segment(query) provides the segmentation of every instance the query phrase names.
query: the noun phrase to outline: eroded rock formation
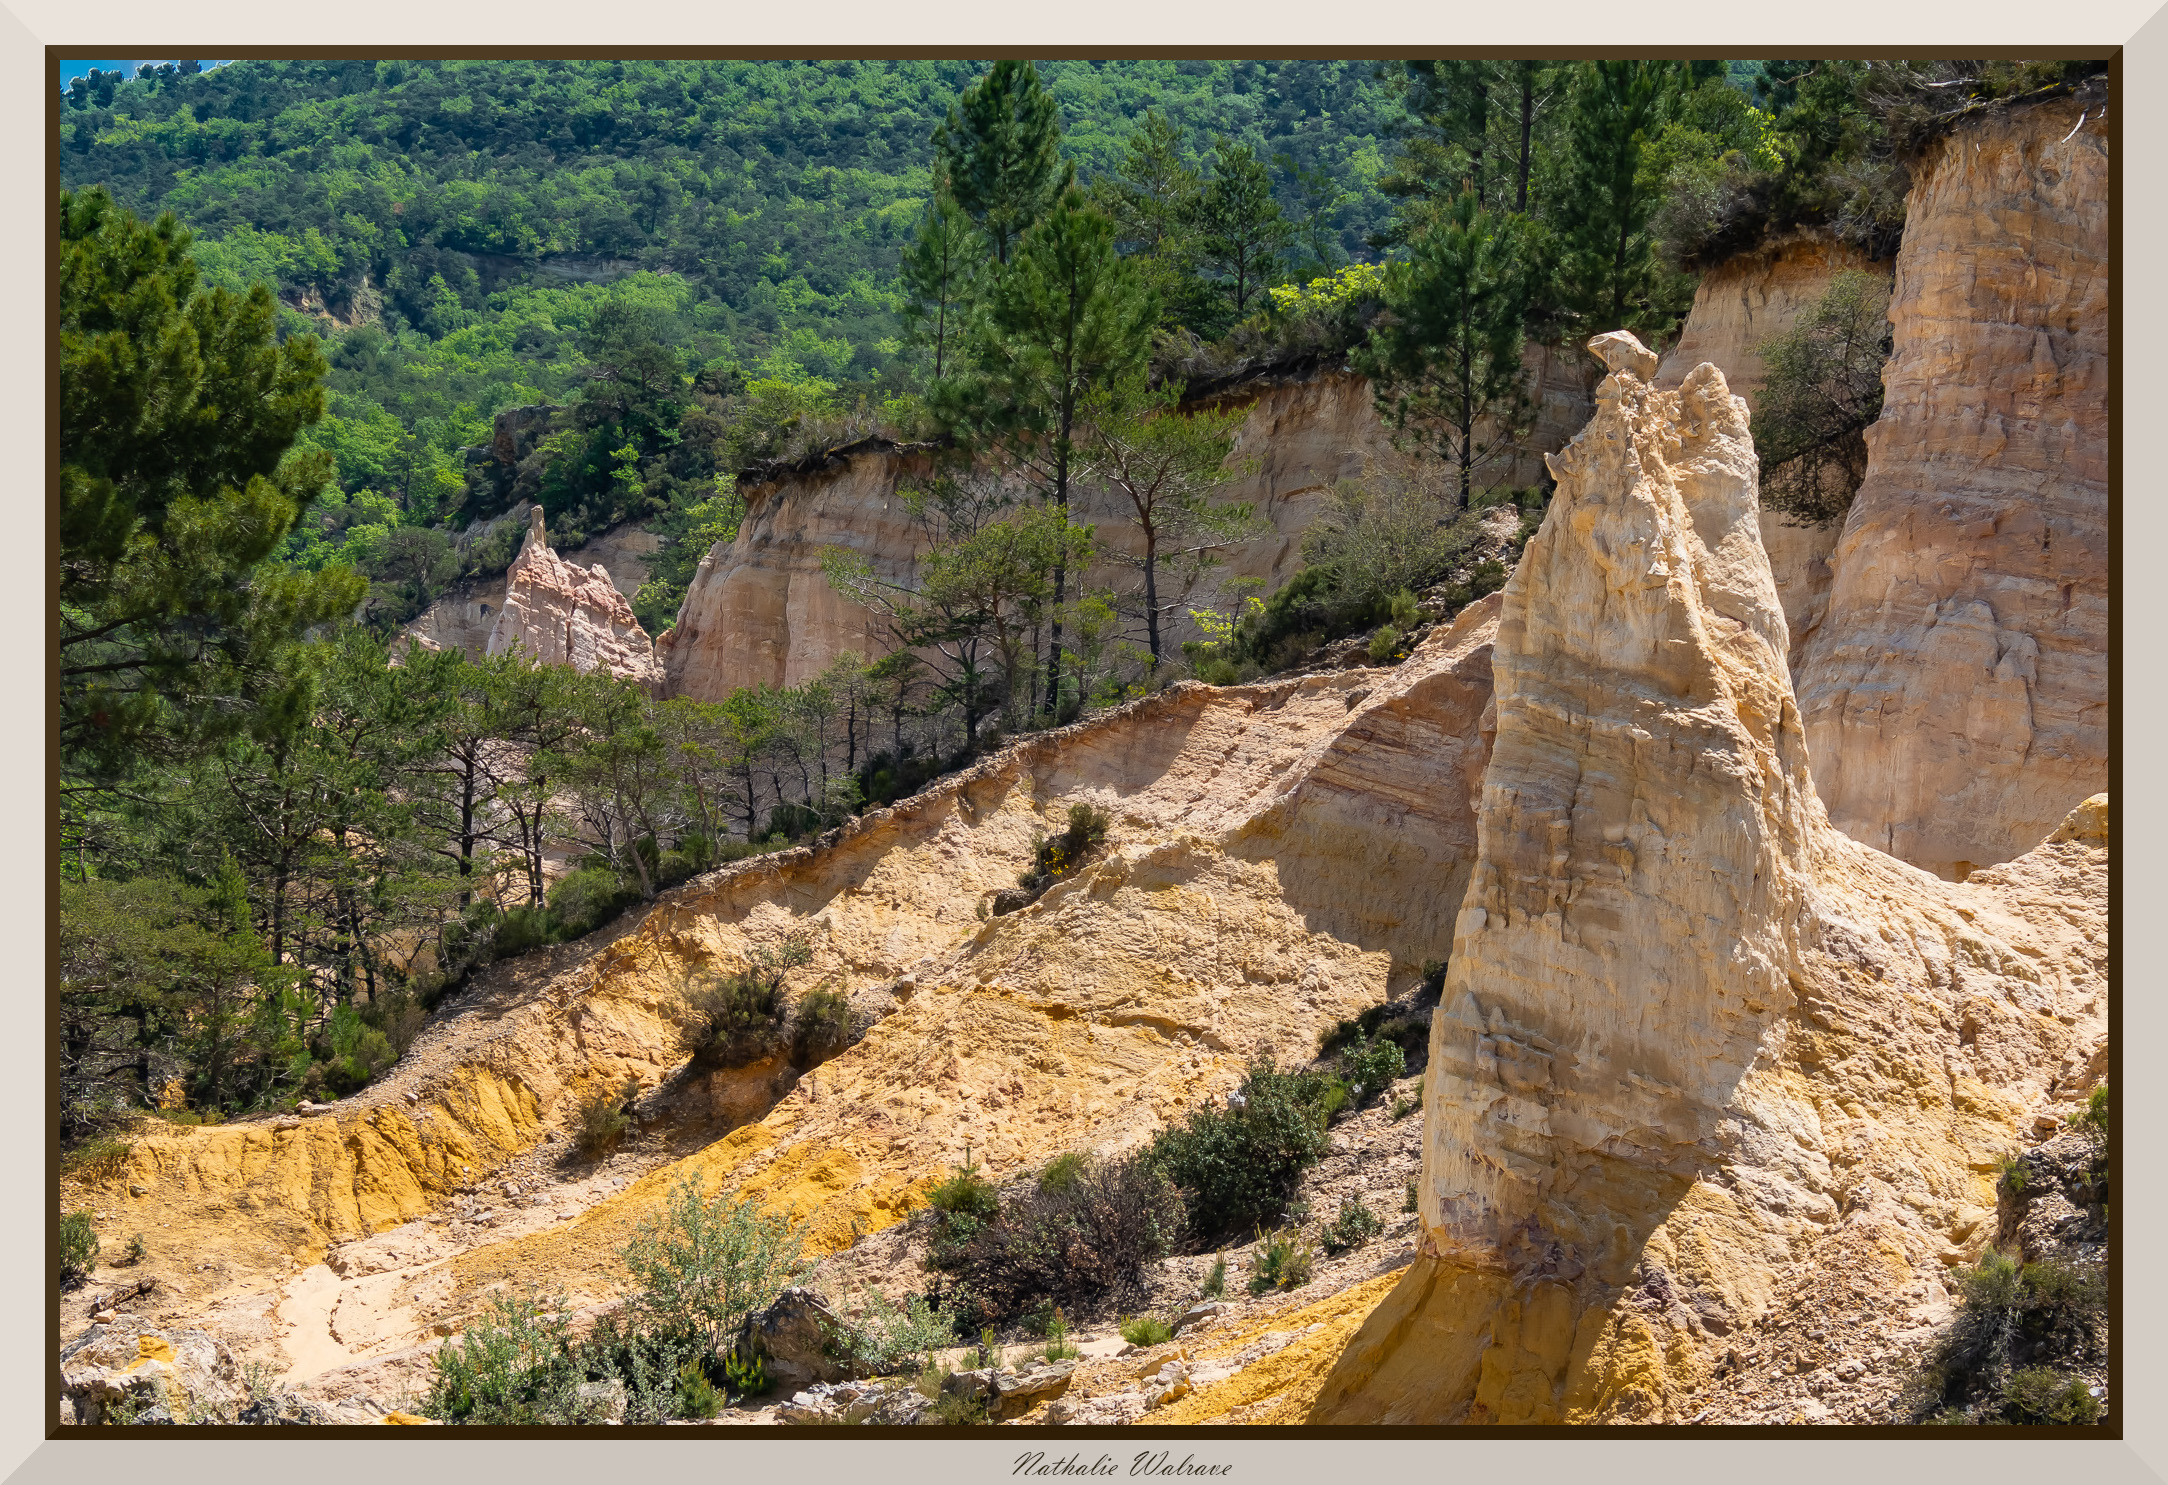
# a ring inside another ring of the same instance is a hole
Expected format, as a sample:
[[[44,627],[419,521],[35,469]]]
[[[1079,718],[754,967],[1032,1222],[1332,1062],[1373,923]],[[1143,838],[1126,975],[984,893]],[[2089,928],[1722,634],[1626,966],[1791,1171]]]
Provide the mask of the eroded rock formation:
[[[509,572],[459,581],[407,626],[402,633],[432,648],[457,648],[475,660],[488,653],[488,642],[504,604]],[[660,545],[660,537],[638,525],[624,525],[603,534],[561,555],[568,566],[585,571],[598,564],[607,570],[612,584],[629,601],[647,577],[649,560]],[[523,502],[499,520],[531,524],[533,507]],[[477,528],[470,528],[467,539],[475,539]]]
[[[630,605],[600,562],[584,570],[562,559],[547,545],[541,508],[532,509],[527,537],[508,572],[504,598],[490,631],[485,653],[496,655],[515,652],[536,663],[569,665],[581,671],[604,670],[615,677],[653,684],[662,678],[651,642],[633,614]]]
[[[1873,261],[1855,247],[1805,232],[1719,264],[1703,276],[1678,340],[1662,359],[1654,384],[1673,391],[1693,368],[1707,361],[1723,372],[1732,394],[1744,398],[1751,412],[1766,375],[1760,347],[1793,327],[1801,312],[1820,298],[1840,271],[1870,272],[1888,284],[1893,263]],[[1777,512],[1763,512],[1759,529],[1790,629],[1789,657],[1795,672],[1806,645],[1819,628],[1832,580],[1830,562],[1841,527],[1796,525]]]
[[[1855,1263],[1862,1247],[1885,1267],[1856,1303],[1977,1249],[1991,1233],[1993,1157],[2016,1143],[2018,1122],[2105,1031],[2105,803],[2003,870],[1959,887],[1856,843],[1831,827],[1818,800],[1785,662],[1786,626],[1757,530],[1756,469],[1744,404],[1706,363],[1669,393],[1648,386],[1656,359],[1625,335],[1592,342],[1609,367],[1589,428],[1553,463],[1560,489],[1504,596],[1494,656],[1496,735],[1478,823],[1481,851],[1458,917],[1451,970],[1432,1030],[1419,1260],[1342,1353],[1311,1414],[1327,1422],[1686,1421],[1719,1378],[1728,1335],[1758,1318],[1789,1265]]]
[[[658,642],[671,693],[712,700],[749,684],[797,685],[848,649],[878,655],[886,640],[876,618],[834,591],[821,571],[822,551],[834,545],[860,553],[889,581],[906,580],[924,542],[896,494],[928,476],[930,465],[922,454],[867,449],[810,473],[746,489],[748,510],[735,543],[718,546],[701,561],[675,627]],[[1275,589],[1300,565],[1300,539],[1338,480],[1360,476],[1366,459],[1390,448],[1366,380],[1342,373],[1245,387],[1248,410],[1232,455],[1249,470],[1225,489],[1226,500],[1248,502],[1269,529],[1232,552],[1221,577],[1258,577]],[[1527,358],[1540,413],[1527,442],[1535,450],[1559,448],[1586,417],[1588,379],[1548,347],[1531,346]],[[1075,519],[1096,525],[1102,538],[1119,547],[1130,535],[1124,507],[1104,490],[1083,486],[1074,495]],[[1086,586],[1124,586],[1134,572],[1103,563],[1085,575]],[[1530,452],[1507,476],[1513,483],[1534,484],[1542,477],[1539,455]],[[1177,620],[1175,638],[1195,637],[1187,619]]]
[[[2109,167],[2100,93],[1992,115],[1950,135],[1915,176],[1890,312],[1895,334],[1882,417],[1868,432],[1869,467],[1836,549],[1828,616],[1799,666],[1799,696],[1820,794],[1837,825],[1864,841],[1948,877],[2025,852],[2081,800],[2107,786]]]

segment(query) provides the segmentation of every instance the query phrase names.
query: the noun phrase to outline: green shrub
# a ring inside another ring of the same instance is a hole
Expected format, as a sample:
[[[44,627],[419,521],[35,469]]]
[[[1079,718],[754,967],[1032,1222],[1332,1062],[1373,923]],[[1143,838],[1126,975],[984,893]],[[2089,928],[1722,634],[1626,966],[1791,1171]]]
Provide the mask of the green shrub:
[[[989,1422],[986,1400],[980,1394],[939,1391],[937,1382],[929,1414],[940,1424],[946,1426],[981,1426]]]
[[[842,991],[824,985],[808,993],[798,1005],[793,1045],[795,1061],[802,1067],[809,1067],[837,1054],[848,1045],[851,1026],[851,1013],[848,998]]]
[[[1391,624],[1404,633],[1414,628],[1420,617],[1419,602],[1413,593],[1403,587],[1389,599],[1388,612]]]
[[[684,1037],[698,1060],[705,1066],[739,1067],[780,1053],[785,1049],[785,981],[789,972],[811,961],[812,941],[803,933],[792,935],[779,944],[754,947],[745,968],[729,975],[696,977],[683,993],[696,1014]],[[836,1010],[826,1000],[814,1009],[823,1020],[803,1035],[825,1038],[832,1030]],[[845,1029],[848,1024],[847,1004],[841,1008]]]
[[[979,1175],[977,1165],[967,1162],[954,1169],[950,1177],[930,1190],[926,1199],[934,1209],[946,1215],[960,1215],[989,1221],[1000,1214],[999,1194],[992,1184]]]
[[[1061,1309],[1056,1306],[1051,1315],[1046,1330],[1048,1343],[1041,1354],[1046,1362],[1056,1362],[1081,1355],[1079,1348],[1069,1342],[1069,1327]]]
[[[1224,1296],[1226,1280],[1226,1263],[1223,1251],[1215,1256],[1215,1261],[1200,1289],[1200,1297],[1206,1299],[1216,1299]]]
[[[491,1295],[480,1314],[459,1338],[440,1347],[434,1358],[432,1380],[420,1412],[444,1423],[480,1425],[554,1425],[578,1421],[577,1388],[583,1376],[572,1356],[569,1309],[561,1297],[541,1297],[532,1293]]]
[[[1140,1348],[1161,1344],[1172,1338],[1172,1328],[1167,1322],[1151,1316],[1138,1316],[1120,1320],[1119,1331],[1125,1341]]]
[[[1147,1159],[1135,1156],[1110,1161],[1084,1160],[1065,1183],[1048,1190],[1035,1182],[985,1209],[992,1188],[963,1189],[957,1177],[935,1195],[949,1204],[928,1247],[927,1267],[957,1279],[956,1304],[973,1318],[1004,1319],[1138,1285],[1144,1266],[1167,1253],[1182,1228],[1183,1208],[1179,1193]]]
[[[1998,1157],[1996,1163],[1997,1176],[1996,1183],[1997,1189],[2013,1197],[2021,1196],[2028,1183],[2029,1171],[2021,1156],[2014,1154],[2005,1154]]]
[[[879,1375],[898,1373],[921,1361],[930,1366],[933,1353],[957,1343],[953,1318],[925,1295],[909,1295],[900,1306],[877,1290],[869,1290],[864,1297],[863,1311],[844,1336],[844,1347],[857,1363],[868,1372]]]
[[[135,1266],[148,1256],[142,1233],[138,1233],[131,1236],[120,1263],[126,1266]]]
[[[563,941],[579,938],[608,922],[639,899],[639,888],[606,866],[583,866],[560,879],[549,892],[548,905],[556,922],[555,934]]]
[[[714,1417],[721,1407],[722,1399],[709,1376],[702,1360],[697,1358],[685,1362],[678,1371],[677,1408],[679,1416],[687,1419],[702,1420]],[[756,1359],[755,1366],[761,1365]]]
[[[1390,1040],[1371,1041],[1357,1040],[1340,1055],[1340,1069],[1349,1086],[1351,1099],[1358,1107],[1381,1093],[1405,1072],[1405,1055],[1400,1045]]]
[[[575,1363],[582,1376],[597,1381],[617,1380],[624,1388],[626,1401],[623,1421],[634,1424],[660,1424],[679,1416],[678,1372],[687,1361],[699,1358],[699,1343],[689,1333],[660,1331],[622,1323],[616,1314],[604,1315],[574,1351]]]
[[[1068,1152],[1054,1158],[1042,1170],[1038,1179],[1041,1192],[1053,1193],[1072,1189],[1086,1170],[1086,1157],[1078,1152]]]
[[[1074,873],[1089,855],[1103,844],[1111,826],[1111,817],[1106,811],[1087,803],[1076,803],[1069,808],[1067,829],[1051,838],[1041,835],[1035,838],[1033,864],[1018,875],[1019,886],[1042,892],[1056,881]]]
[[[1314,1250],[1297,1229],[1283,1228],[1268,1234],[1260,1233],[1260,1246],[1252,1259],[1252,1272],[1247,1284],[1248,1292],[1253,1296],[1274,1290],[1286,1290],[1304,1286],[1311,1277],[1315,1259]]]
[[[1405,1214],[1419,1211],[1419,1199],[1418,1182],[1416,1177],[1411,1176],[1407,1179],[1402,1210]]]
[[[663,1210],[643,1220],[621,1257],[638,1287],[631,1300],[632,1311],[661,1333],[686,1333],[699,1340],[703,1356],[713,1356],[750,1311],[767,1306],[803,1269],[801,1232],[786,1217],[768,1212],[752,1199],[734,1200],[725,1192],[703,1200],[697,1175],[688,1175],[669,1191]]]
[[[100,1245],[94,1226],[94,1218],[89,1211],[75,1211],[62,1215],[59,1226],[58,1277],[62,1288],[71,1288],[83,1282],[99,1258]]]
[[[1320,1082],[1314,1106],[1321,1119],[1328,1124],[1354,1103],[1353,1089],[1342,1079],[1328,1075]]]
[[[2099,1273],[2048,1259],[2021,1267],[2002,1253],[1990,1249],[1974,1266],[1954,1272],[1959,1302],[1957,1314],[1910,1385],[1909,1402],[1915,1417],[1931,1417],[1953,1408],[1974,1421],[1992,1421],[2004,1412],[2009,1388],[2021,1370],[2046,1366],[2093,1350],[2106,1308],[2105,1285]],[[2026,1385],[2040,1387],[2037,1377]]]
[[[2101,1408],[2083,1380],[2047,1367],[2035,1366],[2014,1371],[2004,1388],[2000,1413],[2002,1420],[2011,1424],[2040,1426],[2093,1424]]]
[[[2095,1135],[2105,1148],[2109,1140],[2111,1129],[2111,1099],[2109,1085],[2104,1082],[2091,1091],[2085,1108],[2070,1121],[2072,1127],[2087,1131]]]
[[[598,1159],[616,1146],[630,1127],[630,1120],[622,1108],[638,1091],[637,1079],[628,1079],[627,1083],[615,1091],[605,1086],[580,1102],[578,1122],[573,1135],[574,1146],[581,1155],[589,1159]]]
[[[1268,1057],[1252,1064],[1240,1091],[1239,1106],[1193,1110],[1184,1126],[1161,1131],[1149,1148],[1148,1157],[1184,1194],[1191,1231],[1210,1238],[1278,1218],[1292,1198],[1303,1172],[1322,1158],[1328,1148],[1325,1123],[1329,1084],[1315,1074],[1281,1072]]]
[[[1322,1232],[1322,1244],[1327,1254],[1333,1256],[1363,1245],[1383,1231],[1383,1221],[1356,1196],[1344,1199],[1336,1220]]]
[[[735,1349],[724,1358],[725,1382],[733,1392],[745,1397],[758,1396],[768,1391],[772,1384],[765,1365],[765,1358],[756,1351],[748,1357]]]
[[[1400,643],[1402,636],[1400,631],[1388,623],[1373,631],[1367,646],[1368,659],[1375,665],[1382,665],[1391,660]]]

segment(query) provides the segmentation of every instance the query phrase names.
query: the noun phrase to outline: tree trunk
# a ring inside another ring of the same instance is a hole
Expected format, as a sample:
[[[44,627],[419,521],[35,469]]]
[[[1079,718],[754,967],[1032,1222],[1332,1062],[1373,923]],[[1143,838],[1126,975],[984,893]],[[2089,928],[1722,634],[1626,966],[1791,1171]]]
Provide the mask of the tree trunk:
[[[1149,649],[1155,673],[1163,657],[1160,618],[1156,593],[1156,531],[1150,523],[1142,523],[1141,528],[1145,537],[1144,578]]]
[[[1516,211],[1525,214],[1527,207],[1529,177],[1530,173],[1533,88],[1533,71],[1523,63],[1520,118],[1520,145],[1518,163],[1518,179]]]

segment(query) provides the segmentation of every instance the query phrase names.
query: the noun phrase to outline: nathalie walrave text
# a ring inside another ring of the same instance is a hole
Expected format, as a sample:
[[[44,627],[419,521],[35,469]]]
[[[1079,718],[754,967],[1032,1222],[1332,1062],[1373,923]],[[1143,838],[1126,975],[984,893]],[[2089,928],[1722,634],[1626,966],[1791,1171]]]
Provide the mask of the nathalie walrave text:
[[[1232,1464],[1206,1464],[1195,1461],[1194,1456],[1186,1453],[1178,1463],[1172,1460],[1171,1451],[1141,1452],[1134,1457],[1124,1472],[1111,1455],[1103,1454],[1088,1462],[1075,1454],[1051,1461],[1043,1451],[1031,1451],[1017,1457],[1011,1475],[1030,1476],[1085,1476],[1108,1477],[1124,1474],[1133,1477],[1169,1477],[1224,1476],[1233,1474]]]

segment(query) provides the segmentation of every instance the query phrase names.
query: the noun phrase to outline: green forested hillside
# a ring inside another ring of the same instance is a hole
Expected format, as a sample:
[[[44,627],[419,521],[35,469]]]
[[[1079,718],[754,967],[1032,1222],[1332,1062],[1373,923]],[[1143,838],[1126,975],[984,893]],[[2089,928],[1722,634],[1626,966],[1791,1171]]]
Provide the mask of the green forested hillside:
[[[568,399],[589,383],[602,350],[591,321],[604,302],[632,310],[636,337],[656,340],[717,396],[761,379],[801,389],[797,402],[877,405],[914,380],[895,275],[928,197],[933,131],[981,66],[971,62],[242,62],[193,76],[143,79],[65,103],[62,122],[63,184],[100,185],[145,218],[170,209],[192,232],[206,279],[238,291],[263,280],[277,289],[286,331],[313,330],[329,340],[328,416],[305,437],[335,456],[338,486],[297,533],[288,555],[307,567],[343,554],[380,578],[378,610],[389,619],[408,613],[451,572],[437,551],[406,552],[407,578],[386,570],[386,541],[398,526],[458,528],[492,512],[466,503],[462,448],[486,443],[491,415],[508,406]],[[1372,62],[1069,62],[1045,65],[1069,157],[1087,181],[1116,167],[1135,118],[1149,104],[1173,124],[1194,157],[1224,135],[1273,163],[1273,185],[1287,216],[1314,224],[1309,259],[1363,256],[1392,211],[1377,187],[1390,147],[1391,87]],[[686,505],[733,455],[762,452],[758,440],[721,451],[696,428],[680,451],[678,408],[629,442],[619,418],[566,459],[546,508],[568,536]],[[617,500],[627,462],[638,463],[643,499]]]

